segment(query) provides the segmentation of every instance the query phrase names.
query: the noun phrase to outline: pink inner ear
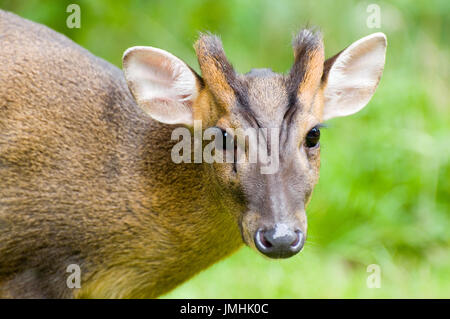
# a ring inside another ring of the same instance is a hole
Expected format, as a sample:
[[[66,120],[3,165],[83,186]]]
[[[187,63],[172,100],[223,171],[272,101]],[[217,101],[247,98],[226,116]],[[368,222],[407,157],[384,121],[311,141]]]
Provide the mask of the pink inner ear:
[[[359,111],[368,103],[374,92],[377,86],[383,71],[385,61],[386,43],[386,38],[384,34],[380,33],[375,33],[356,41],[336,57],[333,64],[329,70],[327,84],[324,92],[325,100],[323,119],[327,120],[334,117],[350,115]]]
[[[170,53],[160,49],[149,47],[135,47],[128,50],[124,56],[124,68],[127,80],[137,100],[146,101],[157,99],[164,99],[175,100],[184,104],[195,98],[197,92],[196,79],[190,68],[182,61]]]
[[[185,95],[179,95],[180,99],[184,100],[185,99],[189,98],[191,96],[187,94],[183,94]]]
[[[160,122],[168,124],[181,124],[192,125],[192,115],[191,102],[185,103],[181,103],[173,99],[165,98],[154,98],[154,99],[141,102],[140,105],[142,109],[154,119]]]

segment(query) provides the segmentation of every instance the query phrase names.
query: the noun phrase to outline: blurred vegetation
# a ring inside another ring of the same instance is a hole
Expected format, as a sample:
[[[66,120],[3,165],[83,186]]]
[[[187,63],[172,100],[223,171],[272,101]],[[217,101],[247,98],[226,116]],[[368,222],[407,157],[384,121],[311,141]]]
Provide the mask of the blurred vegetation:
[[[234,255],[208,269],[166,296],[171,297],[233,298],[378,297],[450,297],[450,176],[449,153],[450,146],[449,73],[449,34],[450,4],[449,0],[433,1],[268,1],[233,0],[139,1],[72,1],[0,0],[0,7],[62,32],[87,49],[120,67],[122,53],[126,48],[136,45],[151,45],[170,51],[198,70],[196,59],[192,46],[199,31],[211,31],[220,35],[229,58],[237,69],[243,73],[255,67],[269,67],[278,72],[287,72],[293,60],[290,41],[293,32],[306,25],[321,27],[328,57],[361,37],[379,31],[386,33],[388,40],[387,60],[381,83],[368,107],[356,115],[331,121],[323,132],[321,177],[308,210],[309,237],[303,253],[291,259],[279,261],[267,260],[245,246]],[[81,29],[67,29],[65,22],[67,17],[66,8],[69,3],[79,3],[81,7]],[[369,29],[366,24],[367,6],[373,2],[381,7],[381,29]],[[367,289],[368,264],[381,265],[381,289]]]

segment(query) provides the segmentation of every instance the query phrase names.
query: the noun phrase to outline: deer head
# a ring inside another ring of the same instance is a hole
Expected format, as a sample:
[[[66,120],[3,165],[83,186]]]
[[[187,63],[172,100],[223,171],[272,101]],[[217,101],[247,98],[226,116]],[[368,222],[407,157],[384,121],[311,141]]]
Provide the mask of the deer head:
[[[276,169],[269,172],[262,170],[268,164],[259,159],[238,161],[236,155],[230,163],[211,163],[208,171],[219,184],[221,192],[234,196],[235,200],[244,202],[245,209],[234,213],[244,241],[265,255],[274,258],[284,258],[292,256],[302,249],[307,234],[306,208],[319,175],[320,159],[320,128],[323,121],[336,117],[349,115],[358,112],[369,102],[379,82],[385,64],[386,36],[381,33],[372,34],[357,41],[333,57],[325,60],[323,43],[320,33],[303,30],[293,39],[294,63],[288,74],[277,74],[268,69],[254,69],[245,74],[238,74],[227,60],[219,37],[209,34],[201,35],[195,46],[201,71],[201,76],[181,60],[170,53],[153,47],[132,47],[125,52],[123,62],[125,75],[130,89],[140,107],[150,116],[159,122],[192,128],[195,120],[202,121],[204,128],[217,128],[221,149],[215,151],[227,153],[241,150],[242,158],[249,159],[249,143],[237,141],[241,132],[251,129],[258,130],[257,147],[264,146],[277,163]]]

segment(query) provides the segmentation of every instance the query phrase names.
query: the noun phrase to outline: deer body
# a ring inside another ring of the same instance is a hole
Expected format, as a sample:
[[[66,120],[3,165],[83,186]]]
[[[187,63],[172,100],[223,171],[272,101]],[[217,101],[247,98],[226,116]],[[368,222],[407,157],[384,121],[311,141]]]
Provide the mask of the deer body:
[[[324,62],[321,37],[305,30],[294,41],[294,65],[289,75],[281,75],[265,70],[256,70],[244,75],[236,73],[226,59],[218,37],[202,35],[195,45],[202,74],[198,75],[182,61],[164,50],[148,47],[135,47],[124,52],[124,72],[46,27],[0,10],[0,297],[49,297],[154,298],[172,289],[198,272],[236,250],[244,243],[272,258],[286,258],[300,251],[306,236],[306,207],[318,178],[320,151],[318,125],[322,120],[355,113],[367,104],[377,85],[384,65],[385,37],[379,33],[362,39],[334,57]],[[173,163],[171,151],[176,142],[171,139],[174,128],[181,126],[192,130],[194,120],[200,120],[205,127],[218,127],[225,141],[228,128],[280,127],[280,169],[268,176],[260,172],[261,163]],[[66,268],[73,263],[81,268],[81,288],[68,289]]]
[[[121,70],[94,56],[63,36],[45,27],[22,19],[14,15],[0,11],[0,248],[0,295],[14,297],[70,297],[74,291],[66,287],[66,267],[70,264],[79,264],[82,271],[82,288],[74,295],[113,297],[155,297],[165,292],[215,261],[237,249],[242,242],[236,222],[215,196],[214,181],[202,165],[176,165],[170,160],[171,128],[144,115],[130,94]]]

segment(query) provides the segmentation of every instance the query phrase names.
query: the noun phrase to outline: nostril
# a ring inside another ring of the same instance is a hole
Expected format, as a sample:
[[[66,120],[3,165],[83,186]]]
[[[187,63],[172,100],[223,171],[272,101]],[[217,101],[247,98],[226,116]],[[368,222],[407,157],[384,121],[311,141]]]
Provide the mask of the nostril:
[[[266,231],[262,229],[259,229],[255,234],[254,241],[256,246],[258,250],[265,254],[266,254],[272,250],[273,248],[273,244],[267,239],[266,235]]]
[[[294,247],[298,245],[299,244],[301,235],[300,235],[298,230],[294,233],[296,233],[296,237],[294,241],[291,243],[291,247]]]
[[[295,240],[291,243],[291,248],[295,249],[296,250],[301,250],[304,244],[304,237],[303,232],[299,229],[298,228],[295,232],[296,236]]]
[[[264,231],[260,231],[259,234],[260,240],[263,245],[268,248],[272,247],[273,245],[267,240],[265,236],[265,232]]]

